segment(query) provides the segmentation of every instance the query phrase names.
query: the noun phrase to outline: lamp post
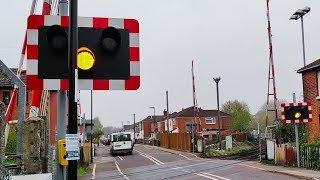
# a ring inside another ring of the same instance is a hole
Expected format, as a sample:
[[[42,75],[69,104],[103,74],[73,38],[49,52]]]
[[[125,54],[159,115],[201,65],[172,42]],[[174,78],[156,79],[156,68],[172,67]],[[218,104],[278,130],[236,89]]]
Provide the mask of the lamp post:
[[[216,77],[218,78],[214,78],[212,79],[216,82],[217,94],[217,100],[218,116],[218,136],[219,148],[221,151],[221,136],[220,138],[221,134],[220,119],[220,112],[219,97],[219,84],[218,86],[220,79],[221,81],[221,77]]]
[[[305,67],[306,65],[305,50],[304,34],[304,29],[303,16],[309,13],[311,9],[310,7],[306,7],[302,9],[298,9],[290,18],[290,20],[296,20],[301,19],[302,36],[302,40],[303,52],[303,62]]]
[[[156,124],[155,119],[155,107],[150,107],[148,108],[153,109],[154,113],[153,119],[154,129],[154,144],[153,144],[155,147],[155,140],[156,130],[156,126],[155,122]]]

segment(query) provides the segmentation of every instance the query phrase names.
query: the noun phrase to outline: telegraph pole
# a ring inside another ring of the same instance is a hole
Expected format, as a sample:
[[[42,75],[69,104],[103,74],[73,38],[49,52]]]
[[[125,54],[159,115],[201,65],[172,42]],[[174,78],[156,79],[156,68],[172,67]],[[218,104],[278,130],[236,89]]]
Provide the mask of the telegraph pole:
[[[78,1],[76,0],[71,0],[70,3],[69,9],[70,15],[70,19],[69,38],[69,46],[68,50],[69,50],[68,54],[69,64],[69,97],[68,124],[68,133],[71,134],[77,134],[77,110],[76,93],[78,90],[76,89],[77,79],[75,76],[77,76],[77,68],[76,64],[77,60],[78,38]],[[77,180],[77,160],[69,160],[68,171],[68,179],[71,180]]]
[[[135,137],[136,139],[135,134],[136,134],[135,131],[136,127],[135,122],[135,112],[133,115],[133,122],[134,120],[133,124],[134,128],[133,126],[134,137],[134,141],[135,141]]]
[[[169,128],[169,104],[168,95],[168,91],[166,91],[166,97],[167,111],[166,118],[167,116],[167,136],[168,150],[170,147],[170,136],[169,131],[170,133]]]

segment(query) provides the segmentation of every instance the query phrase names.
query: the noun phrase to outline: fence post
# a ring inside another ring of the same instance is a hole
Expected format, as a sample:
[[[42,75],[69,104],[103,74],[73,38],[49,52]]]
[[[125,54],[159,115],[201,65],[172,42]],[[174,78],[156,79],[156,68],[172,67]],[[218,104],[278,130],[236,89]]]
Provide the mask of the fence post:
[[[4,175],[5,165],[4,167],[5,151],[5,124],[6,126],[5,117],[5,107],[4,103],[0,101],[0,133],[0,179],[2,179]]]

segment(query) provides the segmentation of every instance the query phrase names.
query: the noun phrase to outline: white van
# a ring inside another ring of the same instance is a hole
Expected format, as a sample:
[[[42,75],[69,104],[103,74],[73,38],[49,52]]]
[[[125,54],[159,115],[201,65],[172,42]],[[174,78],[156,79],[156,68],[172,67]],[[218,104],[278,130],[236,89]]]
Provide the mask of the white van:
[[[132,155],[133,150],[134,142],[132,138],[132,133],[130,132],[119,132],[117,133],[112,133],[111,136],[111,146],[110,153],[113,157],[116,153],[127,153],[131,155]]]

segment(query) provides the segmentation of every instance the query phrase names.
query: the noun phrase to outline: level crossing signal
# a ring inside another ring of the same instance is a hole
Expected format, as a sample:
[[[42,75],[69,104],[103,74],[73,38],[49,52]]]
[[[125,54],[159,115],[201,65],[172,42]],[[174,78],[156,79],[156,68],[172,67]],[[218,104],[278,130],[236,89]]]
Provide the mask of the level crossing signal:
[[[132,19],[99,18],[95,17],[91,18],[83,17],[79,17],[78,40],[78,50],[77,61],[79,84],[79,90],[87,89],[92,90],[137,90],[140,85],[140,66],[139,43],[139,25],[137,21]],[[69,77],[68,68],[68,50],[69,18],[70,17],[66,16],[31,15],[28,19],[27,42],[27,88],[32,89],[59,90],[67,90]]]
[[[304,102],[302,103],[283,103],[281,104],[281,108],[282,122],[285,124],[301,123],[305,123],[312,122],[312,110],[311,103]]]

